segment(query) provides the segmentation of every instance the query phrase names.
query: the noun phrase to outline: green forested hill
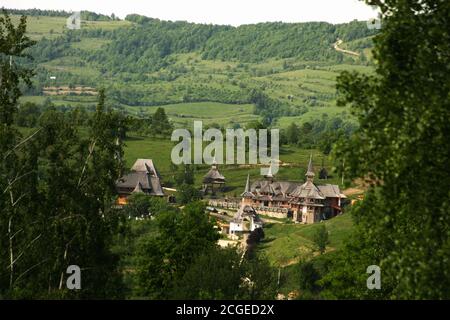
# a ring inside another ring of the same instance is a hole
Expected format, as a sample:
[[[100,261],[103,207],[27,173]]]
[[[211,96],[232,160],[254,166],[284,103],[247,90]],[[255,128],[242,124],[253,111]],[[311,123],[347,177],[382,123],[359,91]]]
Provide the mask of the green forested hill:
[[[178,126],[189,120],[189,114],[184,107],[196,102],[213,103],[223,103],[232,105],[255,104],[254,97],[255,90],[267,98],[263,110],[242,108],[242,125],[256,116],[284,126],[303,117],[310,120],[328,115],[346,118],[349,113],[335,106],[335,79],[341,70],[356,69],[371,72],[368,49],[374,31],[367,28],[365,22],[357,22],[335,25],[323,22],[297,23],[263,23],[238,27],[165,21],[132,14],[124,20],[88,12],[82,12],[82,30],[66,30],[66,18],[71,13],[35,10],[15,11],[13,19],[18,20],[18,14],[24,13],[28,15],[28,33],[38,43],[30,50],[36,70],[33,89],[25,89],[28,101],[42,102],[49,91],[54,92],[50,99],[57,105],[66,107],[81,106],[92,108],[93,100],[85,93],[71,89],[87,87],[97,89],[105,86],[110,105],[127,113],[141,116],[154,111],[153,106],[181,103],[180,112],[172,111],[170,117]],[[333,44],[338,38],[344,40],[343,45],[361,53],[359,57],[350,56],[334,50]],[[225,117],[217,117],[222,125],[230,124]]]

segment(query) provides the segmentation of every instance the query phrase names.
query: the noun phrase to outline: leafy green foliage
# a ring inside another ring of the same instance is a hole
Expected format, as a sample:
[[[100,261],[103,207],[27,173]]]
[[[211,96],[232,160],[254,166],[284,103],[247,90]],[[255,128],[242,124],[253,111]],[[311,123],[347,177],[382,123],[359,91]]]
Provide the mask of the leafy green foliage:
[[[242,281],[241,279],[244,272],[243,267],[240,263],[240,256],[234,248],[226,249],[214,248],[197,257],[180,279],[176,280],[173,291],[173,297],[180,299],[235,299],[239,298],[239,288]]]
[[[134,193],[127,198],[127,205],[125,205],[123,209],[123,213],[128,217],[134,218],[139,217],[145,217],[154,216],[158,213],[167,209],[168,209],[167,201],[165,199],[157,197],[152,197],[146,194],[142,193]]]
[[[157,219],[159,234],[154,237],[142,239],[136,255],[138,285],[136,289],[137,294],[153,298],[168,298],[174,279],[181,277],[197,256],[215,246],[218,236],[217,232],[214,230],[213,225],[209,220],[203,204],[199,202],[195,202],[186,206],[181,213],[174,210],[163,212],[157,215]]]
[[[110,252],[110,242],[121,221],[121,217],[110,208],[115,194],[115,181],[122,171],[120,159],[123,154],[121,144],[117,142],[119,138],[117,124],[111,113],[104,110],[104,95],[100,95],[94,123],[90,124],[88,136],[83,139],[72,122],[54,108],[50,107],[40,116],[37,128],[24,139],[11,125],[16,113],[20,78],[27,82],[32,72],[16,64],[15,59],[24,58],[23,51],[33,43],[25,36],[26,21],[24,17],[16,28],[5,12],[0,19],[1,52],[0,145],[2,157],[0,171],[0,189],[4,191],[0,196],[1,213],[0,218],[0,260],[2,264],[0,271],[0,295],[13,298],[29,298],[72,297],[81,298],[122,297],[121,275],[118,271],[118,257]],[[82,269],[83,291],[68,291],[65,286],[68,265],[79,265]]]
[[[317,290],[317,286],[316,281],[320,279],[320,276],[314,266],[314,263],[311,261],[306,261],[304,262],[299,264],[299,286],[301,291],[302,289],[303,294],[306,292],[314,292]]]
[[[57,11],[53,10],[44,10],[33,8],[35,9],[7,9],[10,14],[30,16],[42,16],[63,17],[69,17],[72,13],[62,10]],[[113,19],[105,15],[93,12],[87,11],[80,11],[82,20],[95,21],[107,21]]]
[[[337,156],[345,160],[345,173],[348,178],[364,177],[371,186],[361,204],[353,209],[356,225],[355,234],[325,280],[327,297],[365,298],[369,297],[407,299],[448,299],[450,295],[450,249],[450,228],[449,203],[450,177],[448,167],[450,147],[450,104],[449,95],[450,73],[448,72],[450,45],[449,33],[442,30],[449,30],[450,7],[446,1],[417,1],[391,0],[387,1],[368,1],[379,6],[383,14],[383,31],[374,38],[375,47],[374,56],[377,61],[376,74],[372,76],[344,72],[338,81],[338,88],[341,93],[341,104],[350,104],[360,124],[359,128],[349,141],[341,141],[336,149]],[[380,265],[382,274],[382,289],[369,291],[365,286],[366,268],[370,265]]]
[[[189,267],[181,278],[175,280],[175,284],[172,292],[172,298],[181,299],[274,299],[276,290],[276,279],[274,269],[270,267],[267,261],[260,258],[242,259],[239,252],[234,248],[229,248],[223,249],[218,247],[214,247],[197,257]]]
[[[30,102],[25,102],[27,103],[22,104],[18,110],[18,111],[15,118],[15,122],[18,126],[25,127],[34,127],[37,125],[38,119],[41,114],[41,112],[39,106],[35,104]]]
[[[201,195],[198,189],[193,185],[192,185],[184,183],[178,187],[177,192],[177,199],[181,204],[185,204],[201,199]]]
[[[305,60],[314,60],[318,59],[339,61],[340,55],[335,52],[330,45],[339,36],[345,39],[352,39],[361,36],[365,36],[374,33],[363,26],[363,22],[354,22],[348,26],[343,25],[337,26],[322,22],[296,23],[288,24],[290,23],[270,22],[272,23],[261,23],[253,25],[245,25],[218,32],[207,42],[203,51],[203,58],[210,59],[222,59],[229,60],[234,59],[245,62],[250,62],[261,61],[270,58],[284,58],[297,56]]]
[[[298,145],[304,148],[319,148],[324,154],[329,155],[335,143],[340,140],[346,140],[357,128],[357,124],[352,121],[345,121],[340,117],[334,117],[330,118],[326,115],[321,119],[317,119],[311,122],[305,122],[299,125],[293,122],[289,125],[287,129],[281,132],[282,136],[281,141],[288,144]]]
[[[329,238],[328,231],[325,225],[320,225],[315,231],[315,233],[313,237],[313,241],[318,251],[322,254],[326,251],[326,246],[330,243]]]
[[[173,128],[168,119],[164,109],[164,108],[159,107],[153,115],[152,118],[152,122],[150,128],[151,133],[159,135],[168,136],[172,133]]]

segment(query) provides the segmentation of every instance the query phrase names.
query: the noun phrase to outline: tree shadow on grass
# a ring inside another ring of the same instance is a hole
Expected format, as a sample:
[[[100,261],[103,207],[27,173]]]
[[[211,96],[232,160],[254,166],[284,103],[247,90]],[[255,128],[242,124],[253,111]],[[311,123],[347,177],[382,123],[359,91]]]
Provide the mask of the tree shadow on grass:
[[[273,237],[268,237],[261,239],[260,244],[263,245],[268,244],[275,240],[277,238]]]

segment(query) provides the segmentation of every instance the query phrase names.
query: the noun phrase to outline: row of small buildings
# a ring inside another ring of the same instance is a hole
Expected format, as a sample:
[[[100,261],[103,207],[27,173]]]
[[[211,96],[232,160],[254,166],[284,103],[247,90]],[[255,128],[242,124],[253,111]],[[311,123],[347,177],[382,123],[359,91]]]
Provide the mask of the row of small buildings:
[[[270,217],[283,218],[290,218],[295,222],[309,224],[332,218],[342,212],[342,200],[347,197],[340,190],[339,186],[331,184],[317,185],[314,181],[315,175],[311,157],[309,161],[304,183],[285,181],[280,181],[276,180],[271,169],[264,179],[255,180],[251,183],[248,175],[245,187],[238,204],[236,199],[213,199],[209,201],[210,205],[225,208],[247,206],[253,208],[257,214],[265,215]]]
[[[230,224],[230,231],[239,231],[243,226],[242,222],[246,216],[250,223],[250,230],[260,226],[260,220],[256,217],[260,214],[278,218],[291,218],[294,222],[308,224],[331,218],[342,212],[342,200],[347,197],[342,194],[338,185],[329,184],[317,185],[314,181],[315,176],[311,155],[304,182],[278,181],[272,173],[271,167],[266,177],[251,182],[248,174],[244,190],[239,200],[219,199],[213,199],[209,201],[210,206],[226,208],[235,207],[237,211],[234,220],[234,225]],[[116,185],[119,196],[118,204],[123,205],[127,203],[127,197],[134,193],[143,193],[152,196],[164,197],[165,193],[161,184],[161,177],[151,159],[138,159],[128,173],[118,180]],[[208,173],[204,176],[202,190],[204,194],[215,193],[225,184],[225,178],[219,171],[218,165],[214,161]]]

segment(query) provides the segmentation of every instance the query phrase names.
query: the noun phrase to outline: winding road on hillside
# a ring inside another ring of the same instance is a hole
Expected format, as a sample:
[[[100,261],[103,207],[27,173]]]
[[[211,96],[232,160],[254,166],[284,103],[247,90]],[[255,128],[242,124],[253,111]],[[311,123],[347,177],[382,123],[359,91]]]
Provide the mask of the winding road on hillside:
[[[336,39],[338,40],[333,44],[333,46],[336,51],[351,55],[355,56],[359,56],[360,54],[357,52],[352,51],[343,49],[338,46],[344,42],[340,39]]]

